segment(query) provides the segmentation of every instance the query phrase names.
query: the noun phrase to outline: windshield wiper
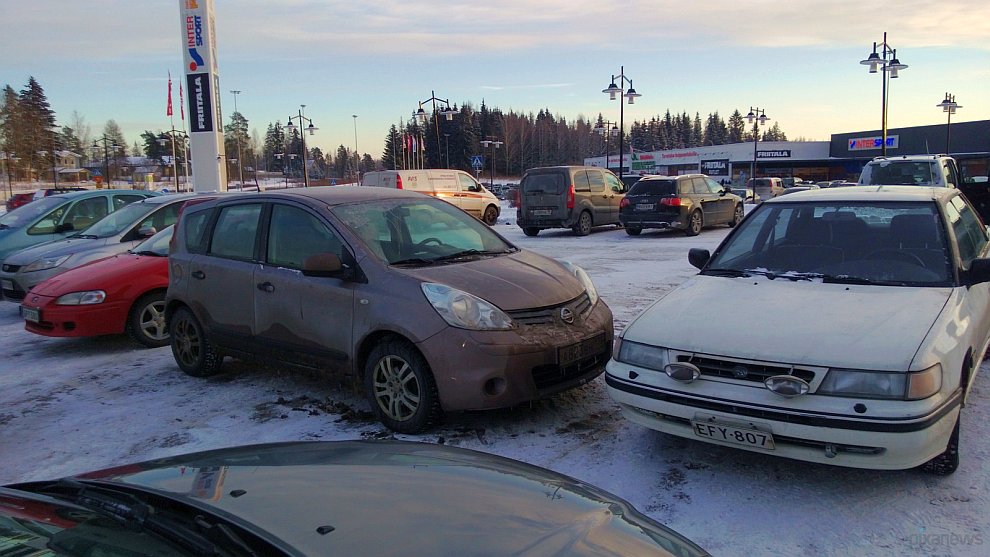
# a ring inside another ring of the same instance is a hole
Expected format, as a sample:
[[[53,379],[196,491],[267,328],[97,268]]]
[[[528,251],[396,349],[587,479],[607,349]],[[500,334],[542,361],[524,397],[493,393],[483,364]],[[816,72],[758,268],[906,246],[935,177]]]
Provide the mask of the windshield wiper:
[[[127,250],[131,253],[137,255],[153,256],[158,257],[167,257],[167,254],[162,254],[154,251],[148,250],[143,250],[139,251]]]
[[[750,277],[751,275],[746,271],[737,269],[723,268],[711,268],[703,270],[700,274],[706,275],[728,277]]]
[[[430,265],[434,264],[435,260],[431,259],[419,258],[408,258],[389,263],[392,265]]]
[[[434,261],[448,261],[467,257],[480,256],[493,256],[505,254],[510,252],[506,250],[497,251],[485,250],[467,249],[435,258]]]
[[[904,285],[904,282],[900,281],[892,281],[874,280],[866,278],[846,275],[821,275],[823,282],[828,283],[841,284],[864,285],[900,286]]]
[[[98,239],[99,237],[95,235],[91,234],[75,234],[71,236],[71,238],[88,239]]]
[[[747,273],[759,274],[765,276],[771,280],[774,280],[778,278],[794,281],[804,280],[809,281],[815,279],[819,279],[823,277],[821,273],[789,271],[772,271],[764,269],[746,269]]]

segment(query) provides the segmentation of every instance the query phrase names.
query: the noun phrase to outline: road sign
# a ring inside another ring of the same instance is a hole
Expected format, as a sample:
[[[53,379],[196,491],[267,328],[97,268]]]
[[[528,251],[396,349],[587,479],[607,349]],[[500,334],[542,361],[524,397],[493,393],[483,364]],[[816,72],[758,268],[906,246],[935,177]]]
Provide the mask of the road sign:
[[[484,164],[484,155],[471,155],[471,164],[473,168],[478,169],[483,168]]]

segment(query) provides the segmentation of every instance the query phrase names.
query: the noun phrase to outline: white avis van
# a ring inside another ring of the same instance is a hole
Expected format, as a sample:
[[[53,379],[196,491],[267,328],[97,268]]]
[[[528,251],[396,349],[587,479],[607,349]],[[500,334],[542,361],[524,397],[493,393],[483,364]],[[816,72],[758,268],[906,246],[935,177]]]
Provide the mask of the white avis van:
[[[418,170],[399,170],[367,172],[362,176],[361,185],[393,188],[414,191],[437,197],[454,205],[490,225],[496,224],[500,211],[500,203],[497,197],[478,183],[470,174],[459,170],[437,169],[422,169]]]

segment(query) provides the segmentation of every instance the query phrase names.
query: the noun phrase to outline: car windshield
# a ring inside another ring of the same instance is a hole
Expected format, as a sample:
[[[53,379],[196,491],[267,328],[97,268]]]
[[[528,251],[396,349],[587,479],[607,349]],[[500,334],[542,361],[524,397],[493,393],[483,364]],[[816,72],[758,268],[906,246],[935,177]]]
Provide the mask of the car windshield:
[[[68,202],[67,198],[61,197],[46,197],[39,200],[31,202],[8,213],[0,218],[0,227],[5,228],[16,228],[28,225],[57,207]]]
[[[859,182],[864,185],[941,185],[936,161],[911,161],[886,160],[871,162],[865,166]]]
[[[908,202],[878,201],[874,202],[801,202],[764,204],[755,210],[715,253],[704,272],[708,274],[730,274],[734,276],[762,275],[771,278],[904,286],[947,286],[952,284],[951,255],[948,249],[944,225],[934,202]]]
[[[160,207],[160,205],[140,202],[136,202],[127,205],[103,218],[85,230],[85,235],[98,238],[102,238],[114,236],[123,232],[148,213],[154,209]]]
[[[389,264],[433,264],[441,261],[452,262],[466,258],[489,257],[517,251],[515,247],[507,243],[485,224],[444,201],[429,198],[419,199],[389,199],[340,205],[333,208],[332,212],[359,237],[370,251]]]
[[[174,224],[157,233],[139,244],[129,251],[133,253],[144,255],[167,256],[169,251],[169,244],[173,234]]]

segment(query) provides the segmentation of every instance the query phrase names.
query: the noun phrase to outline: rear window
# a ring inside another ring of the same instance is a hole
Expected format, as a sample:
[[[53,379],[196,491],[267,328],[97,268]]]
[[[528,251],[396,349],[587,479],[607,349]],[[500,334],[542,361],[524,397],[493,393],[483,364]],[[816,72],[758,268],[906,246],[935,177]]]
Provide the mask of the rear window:
[[[564,193],[564,180],[562,174],[558,173],[542,173],[538,174],[529,174],[523,181],[521,186],[524,193],[529,194],[553,194],[558,195]]]
[[[931,161],[883,161],[871,162],[865,166],[859,183],[866,185],[941,185],[940,171],[935,160]]]
[[[676,180],[640,180],[632,186],[629,195],[676,195]]]

